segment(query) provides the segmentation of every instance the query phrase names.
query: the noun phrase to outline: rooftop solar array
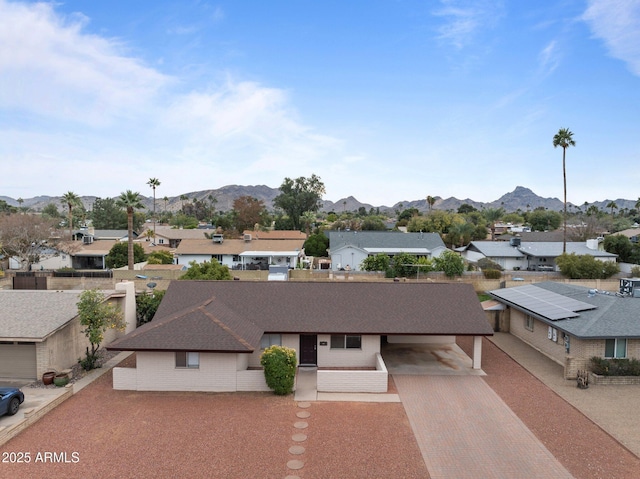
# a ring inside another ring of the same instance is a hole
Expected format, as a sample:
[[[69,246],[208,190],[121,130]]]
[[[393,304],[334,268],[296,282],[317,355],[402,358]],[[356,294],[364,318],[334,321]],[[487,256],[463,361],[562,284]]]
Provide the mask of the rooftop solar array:
[[[509,288],[491,291],[492,294],[550,320],[557,320],[570,318],[579,316],[578,312],[587,310],[596,309],[594,305],[567,297],[532,285],[527,285],[519,287]]]

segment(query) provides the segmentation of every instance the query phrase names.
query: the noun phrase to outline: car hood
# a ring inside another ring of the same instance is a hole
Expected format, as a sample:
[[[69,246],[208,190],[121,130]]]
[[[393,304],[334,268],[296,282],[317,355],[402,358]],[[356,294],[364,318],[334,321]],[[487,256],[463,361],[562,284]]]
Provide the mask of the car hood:
[[[5,396],[12,393],[20,391],[19,390],[19,388],[11,387],[0,387],[0,396],[4,397]]]

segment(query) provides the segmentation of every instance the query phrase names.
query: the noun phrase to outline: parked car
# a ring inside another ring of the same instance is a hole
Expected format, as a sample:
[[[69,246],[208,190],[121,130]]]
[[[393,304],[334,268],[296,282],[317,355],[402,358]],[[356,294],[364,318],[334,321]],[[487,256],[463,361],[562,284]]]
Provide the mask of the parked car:
[[[13,387],[0,387],[0,416],[7,415],[13,415],[17,413],[21,404],[24,402],[24,394],[20,389]]]

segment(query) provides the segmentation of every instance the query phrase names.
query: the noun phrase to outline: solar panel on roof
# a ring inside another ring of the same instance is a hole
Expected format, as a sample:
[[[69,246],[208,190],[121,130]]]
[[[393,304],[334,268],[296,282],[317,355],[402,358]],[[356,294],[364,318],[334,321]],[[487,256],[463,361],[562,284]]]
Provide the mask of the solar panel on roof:
[[[594,305],[580,301],[531,285],[492,291],[494,295],[551,320],[557,320],[570,318],[579,316],[578,311],[583,311],[597,308]]]

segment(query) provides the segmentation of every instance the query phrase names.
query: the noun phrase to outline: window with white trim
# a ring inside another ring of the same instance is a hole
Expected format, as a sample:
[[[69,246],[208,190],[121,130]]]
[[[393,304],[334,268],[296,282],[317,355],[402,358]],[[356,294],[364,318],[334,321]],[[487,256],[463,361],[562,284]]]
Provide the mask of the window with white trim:
[[[361,335],[331,335],[331,349],[361,349]]]
[[[263,334],[260,343],[260,349],[265,349],[271,346],[275,345],[280,346],[282,345],[281,334]]]
[[[627,350],[627,340],[624,338],[616,338],[612,339],[605,339],[605,358],[626,358]]]
[[[186,368],[199,369],[199,352],[175,352],[175,368]]]

